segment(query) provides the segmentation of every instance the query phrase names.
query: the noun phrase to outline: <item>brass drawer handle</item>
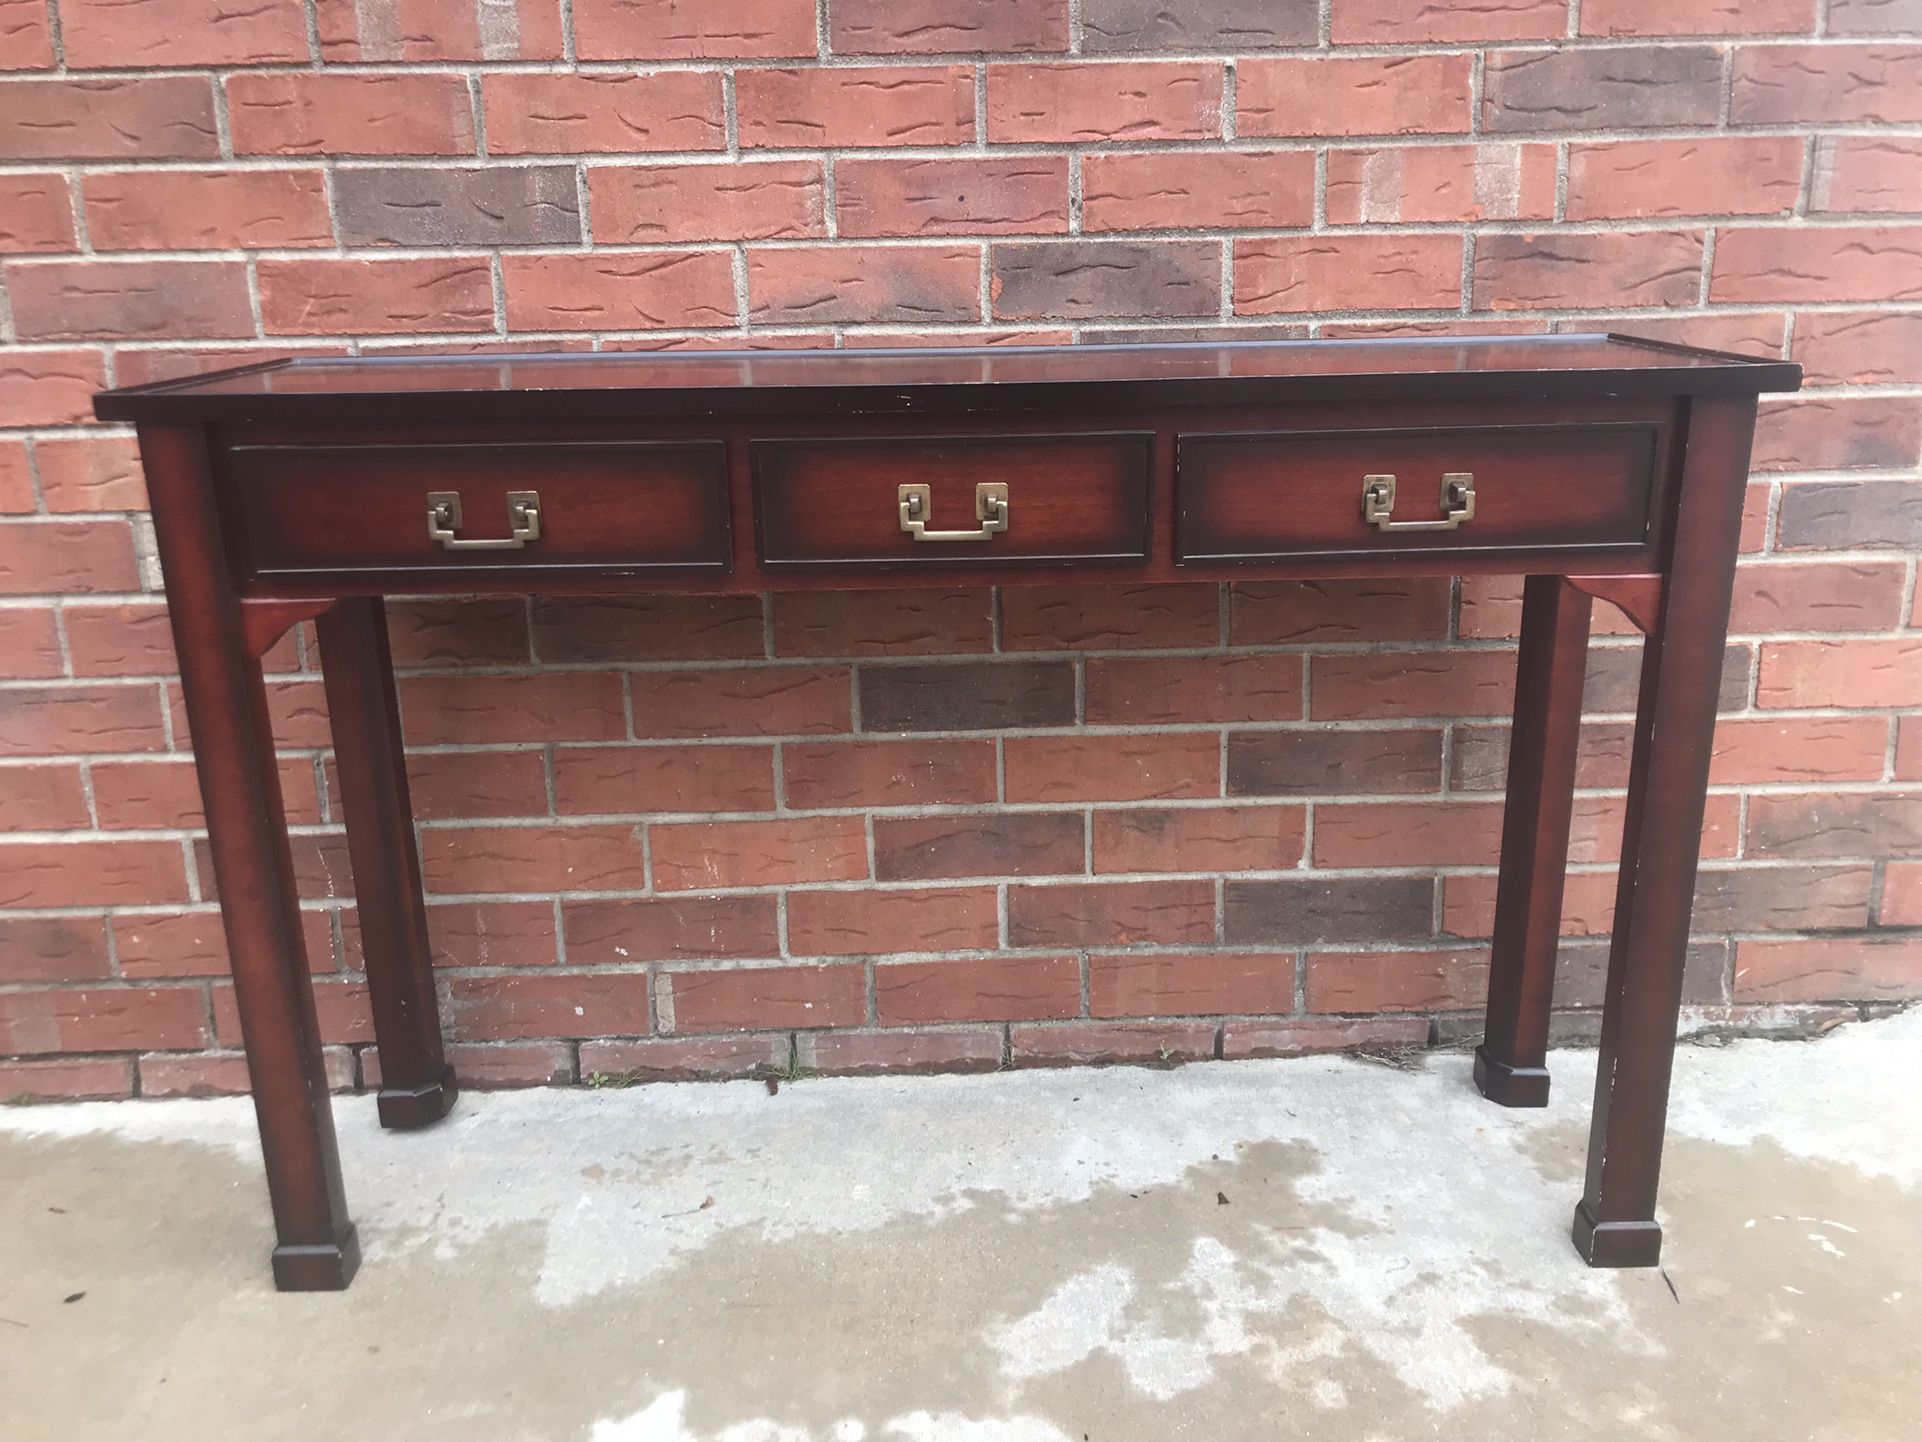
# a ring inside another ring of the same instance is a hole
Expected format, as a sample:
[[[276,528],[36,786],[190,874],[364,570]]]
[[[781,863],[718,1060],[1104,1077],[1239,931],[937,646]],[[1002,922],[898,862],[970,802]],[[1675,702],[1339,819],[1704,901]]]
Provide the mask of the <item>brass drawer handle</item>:
[[[511,534],[508,538],[488,539],[462,539],[457,534],[463,523],[462,503],[458,492],[442,491],[427,494],[427,528],[429,536],[447,550],[506,550],[519,549],[542,536],[538,493],[534,491],[509,491],[506,498]]]
[[[901,530],[911,535],[917,542],[987,541],[996,533],[1007,531],[1009,524],[1008,486],[1004,483],[977,483],[975,490],[975,507],[980,526],[973,530],[928,530],[925,521],[931,510],[931,487],[926,484],[903,484],[898,487],[898,501]]]
[[[1473,473],[1446,473],[1441,477],[1440,494],[1442,517],[1434,520],[1392,520],[1396,496],[1396,477],[1392,474],[1365,475],[1362,498],[1364,520],[1384,532],[1437,531],[1454,529],[1475,517],[1475,489]]]

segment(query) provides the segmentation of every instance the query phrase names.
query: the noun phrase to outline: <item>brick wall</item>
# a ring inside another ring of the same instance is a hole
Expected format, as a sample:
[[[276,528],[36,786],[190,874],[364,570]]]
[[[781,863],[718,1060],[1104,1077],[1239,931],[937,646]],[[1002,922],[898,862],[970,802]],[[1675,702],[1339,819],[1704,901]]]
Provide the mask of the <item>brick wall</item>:
[[[1765,406],[1731,641],[1689,999],[1708,1018],[1794,1025],[1922,990],[1922,623],[1915,599],[1922,338],[1922,5],[1915,0],[1535,0],[493,0],[0,0],[0,946],[0,1094],[154,1094],[244,1081],[132,438],[87,420],[92,389],[282,353],[502,346],[776,345],[1618,328],[1801,360],[1811,389]],[[607,602],[402,604],[393,621],[448,1022],[468,1077],[509,1082],[627,1071],[728,1071],[1254,1052],[1359,1039],[1453,1039],[1473,1030],[1484,974],[1519,587],[1425,582]],[[311,636],[293,636],[270,658],[322,1017],[340,1085],[375,1075]],[[1609,916],[1637,642],[1610,612],[1600,619],[1567,926],[1566,1031],[1592,1027]]]

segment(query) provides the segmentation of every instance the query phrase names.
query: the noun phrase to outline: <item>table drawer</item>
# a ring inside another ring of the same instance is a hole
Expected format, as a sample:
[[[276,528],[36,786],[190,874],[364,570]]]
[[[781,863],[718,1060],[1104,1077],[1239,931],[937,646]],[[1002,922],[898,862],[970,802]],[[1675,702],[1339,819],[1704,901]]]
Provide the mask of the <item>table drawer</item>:
[[[373,577],[397,571],[433,577],[609,568],[611,573],[726,572],[730,557],[724,444],[720,442],[609,442],[559,444],[550,442],[344,446],[298,444],[233,446],[222,453],[219,469],[225,509],[247,573],[260,577]]]
[[[1661,429],[1654,423],[1183,434],[1177,446],[1177,557],[1183,561],[1237,561],[1304,556],[1642,549],[1649,541]]]
[[[1152,436],[1146,432],[944,437],[756,440],[751,447],[760,553],[764,565],[864,568],[935,566],[947,568],[1064,561],[1139,561],[1147,555]]]

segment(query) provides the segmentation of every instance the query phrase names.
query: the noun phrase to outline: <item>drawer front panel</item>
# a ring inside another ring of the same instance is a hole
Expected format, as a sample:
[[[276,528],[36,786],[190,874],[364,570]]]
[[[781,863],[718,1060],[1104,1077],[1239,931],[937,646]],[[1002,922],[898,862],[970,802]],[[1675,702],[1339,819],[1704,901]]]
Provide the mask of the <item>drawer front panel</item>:
[[[1238,561],[1329,555],[1460,554],[1512,551],[1634,551],[1649,543],[1660,429],[1653,424],[1623,423],[1573,426],[1451,427],[1394,430],[1181,435],[1177,450],[1177,557],[1183,561]],[[1392,476],[1392,510],[1379,480]],[[1371,511],[1389,523],[1385,530],[1368,518]],[[1363,495],[1373,485],[1377,494],[1371,508]]]
[[[225,505],[248,572],[256,577],[372,577],[391,572],[487,576],[595,567],[617,574],[725,572],[729,559],[725,448],[721,441],[404,445],[371,447],[296,445],[235,446],[222,453],[220,469]]]
[[[983,567],[1056,561],[1139,561],[1147,557],[1152,436],[1144,432],[1070,435],[765,440],[751,445],[760,556],[766,566],[832,566],[852,568]],[[903,499],[906,486],[926,488],[916,500]],[[955,532],[979,534],[979,539],[942,538]]]

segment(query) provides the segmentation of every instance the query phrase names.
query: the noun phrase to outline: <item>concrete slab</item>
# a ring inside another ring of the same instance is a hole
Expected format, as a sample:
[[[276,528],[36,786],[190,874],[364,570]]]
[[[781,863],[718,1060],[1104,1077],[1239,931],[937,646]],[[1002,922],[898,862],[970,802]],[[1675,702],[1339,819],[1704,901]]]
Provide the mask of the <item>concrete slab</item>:
[[[1473,1094],[1465,1057],[1439,1055],[1411,1073],[1347,1058],[997,1075],[736,1084],[465,1096],[450,1123],[423,1134],[381,1134],[370,1097],[338,1104],[347,1177],[368,1256],[348,1294],[280,1297],[267,1284],[269,1229],[245,1101],[119,1103],[0,1111],[0,1438],[397,1439],[425,1442],[1143,1442],[1219,1439],[1912,1439],[1922,1419],[1922,1011],[1803,1043],[1757,1041],[1683,1050],[1665,1192],[1665,1272],[1597,1273],[1580,1266],[1565,1236],[1580,1177],[1593,1053],[1557,1054],[1554,1106],[1506,1113]]]

